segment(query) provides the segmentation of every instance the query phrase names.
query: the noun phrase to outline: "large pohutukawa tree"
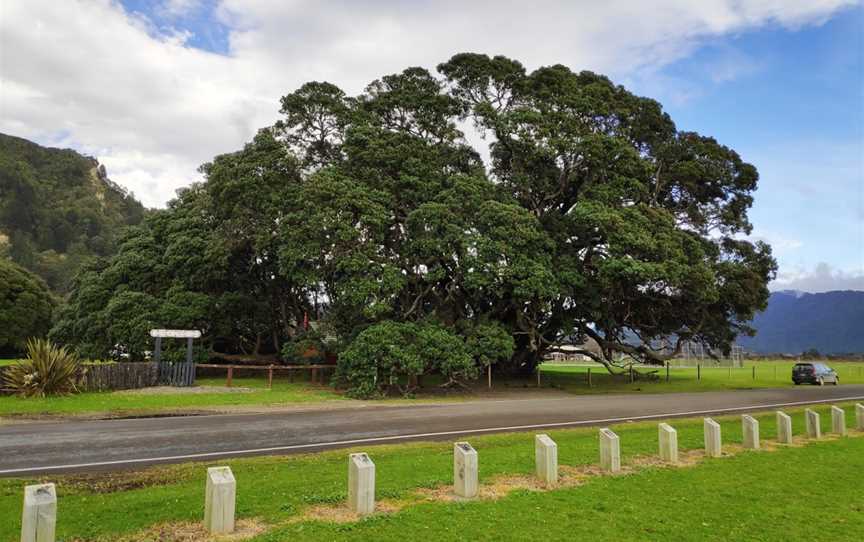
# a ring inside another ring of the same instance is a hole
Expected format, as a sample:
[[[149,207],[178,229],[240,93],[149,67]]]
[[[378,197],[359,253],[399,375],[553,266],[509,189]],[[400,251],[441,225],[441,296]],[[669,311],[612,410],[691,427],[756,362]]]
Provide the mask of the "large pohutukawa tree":
[[[531,372],[549,350],[593,338],[601,348],[583,352],[614,371],[629,359],[661,364],[686,341],[701,342],[715,349],[728,349],[756,311],[765,307],[775,266],[768,246],[743,240],[751,228],[747,216],[758,177],[754,167],[711,138],[678,130],[656,101],[636,96],[602,76],[552,65],[529,73],[516,60],[461,53],[439,67],[440,77],[418,67],[375,80],[359,96],[349,96],[331,83],[311,82],[281,99],[282,119],[236,153],[222,155],[201,168],[207,178],[126,234],[116,255],[91,267],[79,278],[53,334],[104,352],[119,343],[143,353],[148,325],[178,325],[203,328],[211,347],[244,354],[285,352],[314,338],[300,325],[306,315],[320,320],[319,333],[338,340],[341,379],[362,396],[394,390],[409,391],[416,377],[438,372],[449,385],[464,382],[492,363],[507,372]],[[470,146],[460,128],[469,122],[490,141],[488,151]]]
[[[490,173],[499,187],[538,219],[551,243],[555,295],[535,298],[529,306],[514,306],[497,317],[510,325],[517,341],[516,363],[531,369],[549,349],[564,342],[594,339],[603,353],[582,352],[613,369],[620,354],[649,363],[659,363],[678,352],[684,341],[696,341],[727,352],[738,333],[752,333],[746,322],[767,305],[767,284],[777,269],[768,245],[740,240],[752,230],[747,215],[758,178],[756,169],[714,139],[678,130],[656,101],[634,95],[600,75],[587,72],[575,73],[562,66],[543,67],[529,74],[513,59],[461,53],[439,67],[452,95],[461,102],[478,128],[492,137]],[[673,348],[661,349],[670,340]]]

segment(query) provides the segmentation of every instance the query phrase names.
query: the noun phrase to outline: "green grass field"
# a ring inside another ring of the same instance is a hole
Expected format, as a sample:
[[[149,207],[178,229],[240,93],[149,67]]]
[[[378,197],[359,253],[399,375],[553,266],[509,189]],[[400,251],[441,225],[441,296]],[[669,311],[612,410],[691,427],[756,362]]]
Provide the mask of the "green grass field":
[[[591,393],[622,393],[633,392],[656,393],[703,391],[776,387],[794,387],[790,376],[795,362],[787,361],[745,362],[744,368],[720,368],[716,367],[688,368],[670,368],[668,383],[665,368],[657,368],[659,379],[655,381],[641,380],[631,383],[626,376],[612,377],[605,368],[597,364],[568,365],[547,363],[541,366],[543,384],[558,387],[572,393],[586,394]],[[864,384],[864,362],[837,362],[828,364],[838,372],[841,384]],[[591,371],[591,384],[589,388],[588,375],[589,367]],[[643,371],[656,369],[647,367],[637,369]]]
[[[273,406],[344,400],[344,397],[323,386],[311,386],[301,382],[293,383],[276,379],[271,390],[266,389],[266,380],[262,378],[234,379],[234,387],[252,388],[249,392],[175,394],[167,393],[155,394],[139,393],[134,390],[114,392],[91,392],[50,398],[25,398],[0,394],[0,416],[19,415],[56,415],[97,413],[115,415],[138,415],[234,406]],[[201,378],[196,382],[202,386],[225,386],[224,378]]]
[[[381,513],[360,521],[332,522],[346,497],[346,450],[295,456],[240,459],[151,468],[144,471],[42,478],[58,484],[58,540],[173,540],[171,532],[195,530],[202,517],[205,467],[227,463],[237,477],[237,515],[243,526],[252,523],[262,529],[254,541],[321,540],[521,540],[534,539],[647,540],[859,540],[864,528],[864,500],[860,488],[860,473],[864,471],[864,439],[858,431],[843,439],[828,438],[802,446],[777,446],[777,451],[742,452],[733,448],[741,442],[740,419],[735,416],[716,418],[722,425],[724,444],[735,455],[701,461],[691,467],[667,468],[643,461],[657,452],[656,423],[632,423],[613,427],[621,439],[623,465],[629,472],[620,476],[594,476],[588,467],[598,461],[596,429],[587,428],[549,432],[559,445],[559,464],[583,470],[586,476],[580,485],[541,492],[518,488],[497,498],[455,503],[425,496],[435,487],[442,496],[452,482],[452,445],[449,441],[365,447],[376,464],[379,508],[402,509],[392,513]],[[479,452],[481,487],[508,487],[501,479],[527,479],[533,472],[533,434],[521,433],[468,438]],[[0,541],[18,539],[23,486],[37,480],[0,479]],[[702,449],[702,419],[670,421],[678,430],[681,451]],[[775,432],[773,413],[758,416],[766,448]],[[802,410],[790,411],[796,436],[804,432]],[[818,407],[824,431],[829,431],[828,406]],[[855,422],[853,405],[845,405],[849,427]]]

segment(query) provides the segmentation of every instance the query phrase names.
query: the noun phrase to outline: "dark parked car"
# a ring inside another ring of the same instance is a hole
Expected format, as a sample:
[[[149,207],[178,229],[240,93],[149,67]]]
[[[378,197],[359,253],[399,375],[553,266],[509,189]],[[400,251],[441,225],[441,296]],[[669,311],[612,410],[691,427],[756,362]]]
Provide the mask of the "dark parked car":
[[[839,378],[836,372],[828,366],[823,363],[814,362],[812,363],[797,363],[793,368],[792,375],[792,379],[795,385],[803,383],[810,383],[820,385],[827,383],[839,384]]]

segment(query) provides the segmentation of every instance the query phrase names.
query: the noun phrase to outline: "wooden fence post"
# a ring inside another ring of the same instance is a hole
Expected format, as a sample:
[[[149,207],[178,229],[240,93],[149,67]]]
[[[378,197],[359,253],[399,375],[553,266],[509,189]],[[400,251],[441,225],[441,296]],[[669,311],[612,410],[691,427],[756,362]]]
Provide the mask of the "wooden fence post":
[[[273,373],[273,365],[271,364],[268,369],[268,389],[272,389]]]
[[[588,383],[589,388],[592,387],[591,368],[592,367],[588,367],[587,375]]]
[[[226,387],[232,387],[233,373],[233,366],[229,366],[227,372],[226,383]]]

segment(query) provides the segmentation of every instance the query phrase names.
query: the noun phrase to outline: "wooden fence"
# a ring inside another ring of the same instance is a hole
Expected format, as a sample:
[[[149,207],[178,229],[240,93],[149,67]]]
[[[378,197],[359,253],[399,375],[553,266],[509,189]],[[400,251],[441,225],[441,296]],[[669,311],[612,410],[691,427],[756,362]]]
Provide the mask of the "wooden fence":
[[[272,388],[272,384],[274,372],[285,372],[288,376],[289,382],[294,382],[294,373],[307,373],[310,383],[319,383],[323,385],[327,382],[326,376],[332,376],[336,369],[335,365],[324,364],[306,365],[233,365],[211,364],[198,364],[198,367],[207,370],[226,370],[226,386],[231,388],[235,372],[258,371],[267,371],[267,376],[268,388]]]
[[[159,364],[151,362],[126,363],[96,364],[92,365],[88,364],[83,365],[77,384],[78,390],[84,392],[135,389],[160,385],[160,368]],[[0,393],[9,393],[12,391],[5,388],[3,376],[8,367],[0,367]]]
[[[85,365],[79,382],[79,390],[84,391],[103,391],[144,388],[157,385],[159,381],[159,364],[150,362],[132,363],[127,362],[101,365]]]

